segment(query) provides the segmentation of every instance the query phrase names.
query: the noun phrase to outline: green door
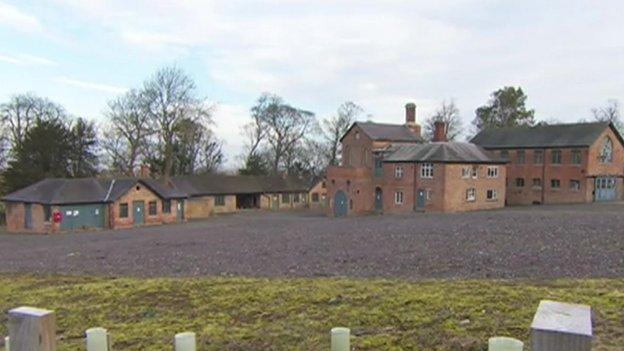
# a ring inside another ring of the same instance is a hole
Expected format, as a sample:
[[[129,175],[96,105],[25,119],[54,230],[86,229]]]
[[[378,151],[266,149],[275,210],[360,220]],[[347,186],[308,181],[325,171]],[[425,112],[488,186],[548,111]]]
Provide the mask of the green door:
[[[106,205],[100,204],[88,204],[86,205],[71,205],[61,206],[60,209],[62,215],[61,230],[69,230],[93,228],[104,228],[105,224],[105,211]]]
[[[25,221],[24,225],[26,229],[32,229],[33,225],[32,224],[32,204],[28,203],[26,203],[25,205],[24,203],[25,210],[24,223]]]
[[[144,201],[134,201],[133,204],[133,210],[134,226],[141,226],[144,224],[145,210],[145,205]]]

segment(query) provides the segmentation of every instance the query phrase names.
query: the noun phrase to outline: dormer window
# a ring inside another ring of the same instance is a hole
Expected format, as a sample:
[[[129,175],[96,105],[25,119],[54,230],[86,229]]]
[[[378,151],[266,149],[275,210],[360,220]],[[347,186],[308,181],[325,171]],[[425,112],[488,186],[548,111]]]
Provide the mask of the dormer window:
[[[600,157],[602,162],[605,163],[611,163],[613,160],[613,144],[612,140],[608,137],[607,137],[604,142],[601,155]]]

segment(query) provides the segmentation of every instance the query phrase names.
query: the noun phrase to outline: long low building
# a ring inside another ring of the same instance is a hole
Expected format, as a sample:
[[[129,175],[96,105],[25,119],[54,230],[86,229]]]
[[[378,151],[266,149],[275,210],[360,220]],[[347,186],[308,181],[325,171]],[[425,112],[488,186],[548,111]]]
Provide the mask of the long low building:
[[[315,185],[308,181],[292,177],[259,177],[251,176],[200,175],[175,177],[167,181],[148,178],[120,178],[110,179],[88,178],[66,179],[48,178],[5,196],[7,231],[12,232],[53,233],[73,230],[106,228],[117,229],[149,225],[156,225],[205,218],[215,214],[235,212],[242,209],[288,210],[307,208],[310,200],[307,192]]]

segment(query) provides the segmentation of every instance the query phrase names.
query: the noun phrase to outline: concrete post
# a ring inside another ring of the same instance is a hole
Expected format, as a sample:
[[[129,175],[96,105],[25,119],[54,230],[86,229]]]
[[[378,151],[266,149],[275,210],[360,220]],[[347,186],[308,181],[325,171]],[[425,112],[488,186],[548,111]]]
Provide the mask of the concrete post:
[[[5,337],[5,351],[10,351],[10,337],[6,336],[8,337]]]
[[[195,333],[189,332],[180,333],[175,335],[174,340],[175,351],[196,351],[196,338]]]
[[[523,346],[524,346],[522,342],[516,339],[507,337],[493,337],[489,339],[488,346],[488,351],[523,351]]]
[[[543,300],[540,303],[531,326],[531,349],[534,351],[590,351],[593,334],[591,316],[591,310],[590,306],[564,303],[553,301]]]
[[[8,320],[10,342],[9,346],[11,351],[56,351],[56,321],[54,313],[52,311],[28,307],[20,307],[9,311],[9,322]]]
[[[341,327],[331,328],[331,351],[350,351],[350,329]]]
[[[110,341],[110,337],[106,329],[102,328],[91,328],[86,331],[86,341],[87,351],[110,351],[111,346]]]

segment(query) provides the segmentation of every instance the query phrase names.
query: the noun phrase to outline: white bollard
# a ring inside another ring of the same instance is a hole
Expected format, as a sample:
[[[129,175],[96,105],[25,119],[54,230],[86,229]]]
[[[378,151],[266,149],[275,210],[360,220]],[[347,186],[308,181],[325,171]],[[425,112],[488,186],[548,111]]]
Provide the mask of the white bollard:
[[[489,339],[488,351],[523,351],[523,346],[524,346],[522,342],[516,339],[508,337],[493,337]]]
[[[331,351],[350,351],[350,329],[342,327],[336,327],[331,329]]]
[[[175,351],[196,351],[196,338],[195,333],[191,332],[180,333],[175,335],[174,341]]]
[[[5,351],[10,351],[10,345],[9,340],[10,342],[10,337],[6,336],[8,337],[5,337]]]
[[[107,330],[103,328],[91,328],[86,331],[86,341],[87,351],[109,351],[111,346],[109,336]]]

